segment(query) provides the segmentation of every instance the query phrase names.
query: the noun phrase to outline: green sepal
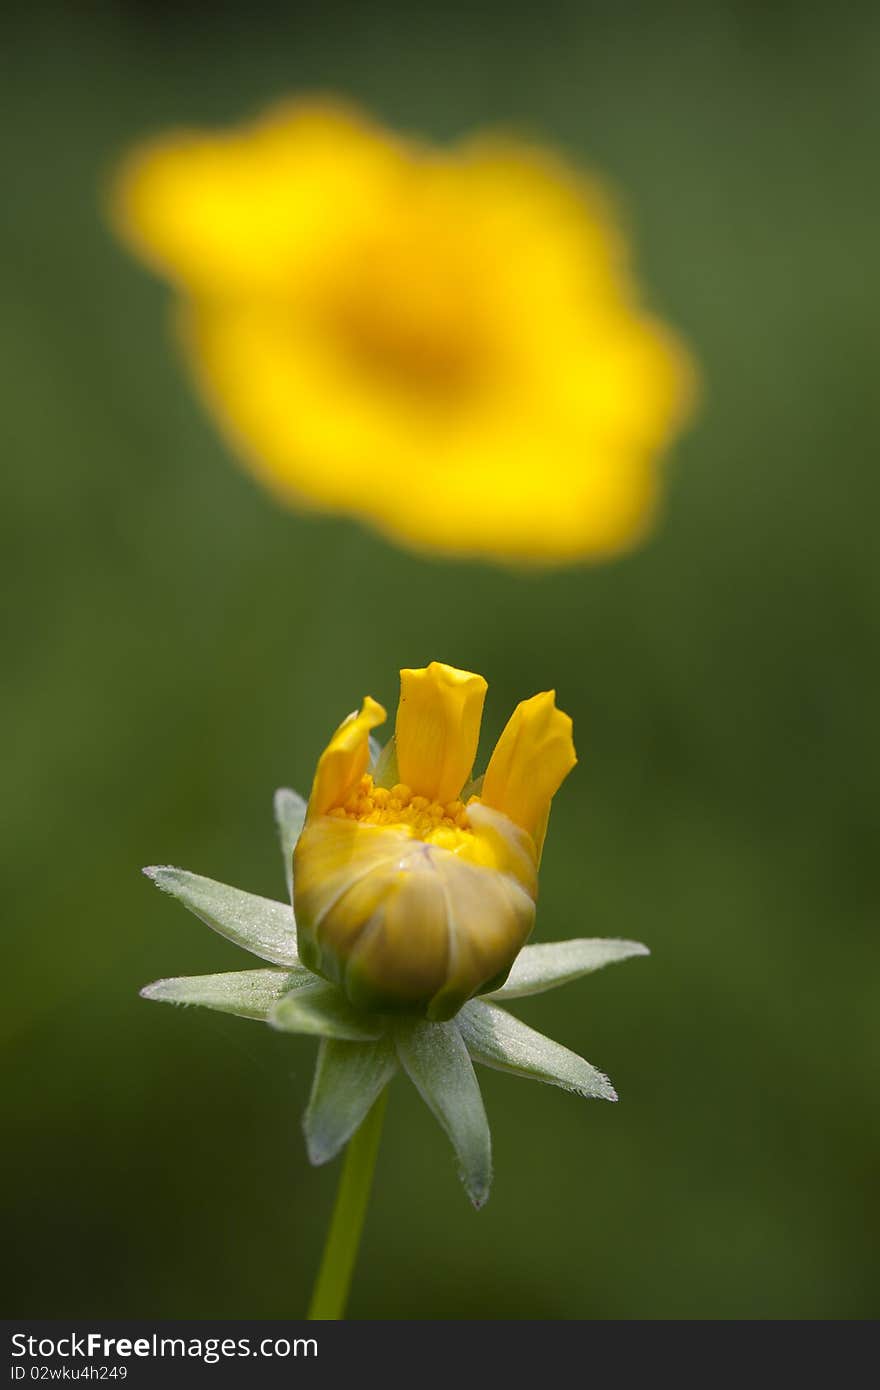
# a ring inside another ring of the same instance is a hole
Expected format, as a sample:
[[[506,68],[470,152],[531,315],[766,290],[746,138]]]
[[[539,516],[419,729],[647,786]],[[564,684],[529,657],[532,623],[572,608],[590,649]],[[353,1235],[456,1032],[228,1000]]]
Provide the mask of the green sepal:
[[[355,1133],[398,1066],[396,1052],[390,1039],[386,1037],[372,1042],[360,1042],[325,1039],[321,1042],[310,1098],[303,1121],[308,1157],[313,1164],[320,1165],[332,1159]]]
[[[274,964],[294,967],[300,965],[293,912],[290,905],[249,893],[172,866],[152,866],[142,870],[161,890],[176,898],[188,909],[219,934],[253,954]]]
[[[332,985],[314,979],[307,984],[282,998],[270,1009],[268,1021],[274,1028],[284,1031],[352,1041],[366,1041],[378,1039],[386,1029],[382,1018],[364,1015],[355,1010],[342,992]]]
[[[396,744],[396,739],[393,735],[379,753],[375,761],[372,774],[375,786],[390,789],[400,782]]]
[[[540,993],[560,986],[618,961],[650,954],[648,948],[640,943],[626,940],[595,938],[581,938],[549,943],[542,943],[524,947],[515,960],[503,985],[480,993],[491,994],[498,999],[512,999]]]
[[[479,1087],[468,1052],[456,1022],[434,1023],[415,1021],[399,1021],[395,1027],[394,1038],[400,1062],[452,1143],[458,1159],[461,1179],[474,1206],[479,1209],[488,1198],[491,1181],[491,1141],[488,1123]]]
[[[459,799],[466,804],[471,797],[476,796],[481,796],[485,773],[483,773],[467,782],[460,792]]]
[[[309,982],[312,978],[306,970],[291,971],[268,969],[253,970],[160,979],[142,988],[139,992],[143,998],[181,1005],[196,1005],[254,1020],[266,1020],[272,1006],[292,990]]]
[[[293,875],[293,850],[303,828],[307,811],[307,802],[296,792],[289,788],[280,788],[274,794],[274,814],[283,860],[288,896],[292,901]]]
[[[528,1026],[496,1005],[473,999],[462,1010],[455,1021],[472,1058],[486,1065],[525,1078],[545,1082],[587,1098],[600,1098],[616,1102],[617,1094],[608,1078],[580,1056]]]

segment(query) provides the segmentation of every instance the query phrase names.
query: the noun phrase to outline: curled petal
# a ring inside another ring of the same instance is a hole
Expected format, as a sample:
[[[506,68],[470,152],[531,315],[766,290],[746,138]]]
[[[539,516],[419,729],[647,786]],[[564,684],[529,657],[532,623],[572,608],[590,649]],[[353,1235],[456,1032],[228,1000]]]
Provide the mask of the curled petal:
[[[572,736],[572,720],[555,706],[555,691],[541,693],[520,703],[515,709],[494,750],[483,781],[481,799],[487,805],[501,811],[533,837],[540,854],[552,798],[577,761]]]
[[[401,671],[401,691],[396,724],[396,744],[400,781],[431,801],[446,803],[455,799],[470,776],[476,754],[487,683],[483,677],[435,661],[423,669],[405,669]]]
[[[369,737],[370,731],[384,722],[387,716],[383,707],[368,695],[364,700],[360,712],[353,713],[339,726],[320,758],[313,783],[308,816],[321,815],[333,807],[342,804],[363,775],[370,762]]]

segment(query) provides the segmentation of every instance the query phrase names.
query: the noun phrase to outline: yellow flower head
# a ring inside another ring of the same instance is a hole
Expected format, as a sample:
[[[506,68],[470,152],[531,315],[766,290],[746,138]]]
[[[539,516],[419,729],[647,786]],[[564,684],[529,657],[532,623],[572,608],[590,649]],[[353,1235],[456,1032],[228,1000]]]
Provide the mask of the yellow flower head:
[[[636,541],[650,522],[657,490],[656,459],[689,410],[692,371],[673,335],[640,310],[623,241],[602,191],[545,151],[502,139],[473,139],[448,153],[395,137],[346,107],[330,102],[306,102],[274,108],[255,124],[227,134],[175,134],[133,152],[115,185],[115,221],[131,246],[179,288],[182,341],[201,388],[240,454],[275,493],[294,504],[354,514],[414,547],[545,565],[612,553]]]
[[[435,662],[421,670],[402,670],[395,738],[370,772],[369,734],[387,715],[371,697],[337,729],[318,763],[304,829],[294,851],[294,904],[301,960],[309,968],[343,987],[353,1004],[370,1010],[419,1012],[433,1019],[450,1018],[472,995],[500,987],[533,927],[537,892],[537,870],[552,797],[576,761],[569,718],[555,707],[554,692],[541,693],[517,706],[492,755],[478,795],[467,790],[477,749],[486,683],[482,677]]]

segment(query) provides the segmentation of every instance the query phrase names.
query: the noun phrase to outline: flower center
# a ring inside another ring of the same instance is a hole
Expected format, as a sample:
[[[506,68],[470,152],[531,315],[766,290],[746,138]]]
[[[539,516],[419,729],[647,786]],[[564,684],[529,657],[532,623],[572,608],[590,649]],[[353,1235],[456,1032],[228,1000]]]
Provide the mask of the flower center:
[[[490,361],[479,283],[474,283],[473,269],[441,245],[424,245],[416,235],[391,239],[389,243],[363,245],[335,286],[324,310],[338,344],[358,371],[421,403],[446,408],[451,404],[468,398],[483,385]]]
[[[473,837],[465,805],[457,800],[444,805],[414,793],[406,784],[398,784],[389,789],[375,786],[371,775],[366,773],[344,803],[330,809],[326,814],[335,818],[344,818],[364,824],[404,830],[413,837],[453,851],[472,841]]]

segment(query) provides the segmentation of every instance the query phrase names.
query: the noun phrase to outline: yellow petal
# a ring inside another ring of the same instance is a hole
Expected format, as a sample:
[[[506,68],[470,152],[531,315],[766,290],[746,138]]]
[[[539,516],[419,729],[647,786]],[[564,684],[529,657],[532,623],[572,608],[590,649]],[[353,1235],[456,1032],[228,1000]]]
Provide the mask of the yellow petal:
[[[375,128],[360,113],[337,101],[285,102],[252,124],[224,132],[178,131],[140,145],[124,160],[111,191],[111,212],[120,234],[144,259],[191,291],[226,298],[239,292],[283,294],[309,283],[329,250],[350,245],[353,232],[383,204],[406,162],[403,146]]]
[[[491,868],[519,884],[534,902],[538,896],[538,865],[534,838],[506,815],[478,800],[473,800],[468,807],[468,816],[473,834],[457,848],[457,857],[464,861]]]
[[[481,797],[483,803],[502,812],[532,836],[540,853],[552,798],[576,762],[571,719],[555,707],[555,692],[544,692],[518,704],[496,746],[484,778]]]
[[[309,816],[322,815],[331,808],[343,804],[369,765],[369,732],[387,719],[386,710],[373,699],[367,695],[359,713],[353,713],[339,726],[319,760],[313,783],[309,806]]]
[[[471,775],[479,738],[480,725],[487,684],[483,677],[433,661],[426,669],[401,669],[401,691],[396,723],[396,743],[400,780],[419,795],[444,804],[455,799]]]

